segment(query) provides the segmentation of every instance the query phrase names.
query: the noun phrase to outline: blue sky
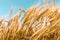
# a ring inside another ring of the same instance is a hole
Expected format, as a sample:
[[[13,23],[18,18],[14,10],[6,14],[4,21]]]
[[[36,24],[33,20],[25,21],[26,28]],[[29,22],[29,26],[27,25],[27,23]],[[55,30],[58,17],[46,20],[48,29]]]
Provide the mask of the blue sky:
[[[0,0],[0,17],[7,15],[9,15],[10,8],[13,7],[14,9],[13,8],[14,12],[13,10],[13,15],[18,11],[16,7],[18,7],[22,8],[26,10],[27,9],[31,6],[37,3],[39,0]],[[59,5],[60,4],[60,0],[56,0],[56,4]],[[43,2],[43,0],[40,0],[41,5]]]
[[[18,7],[26,9],[28,8],[35,3],[39,1],[36,0],[0,0],[0,17],[5,15],[9,15],[9,11],[12,6],[14,9],[14,11],[18,11],[17,10],[16,6],[17,7]],[[14,13],[15,13],[16,12],[14,12]]]

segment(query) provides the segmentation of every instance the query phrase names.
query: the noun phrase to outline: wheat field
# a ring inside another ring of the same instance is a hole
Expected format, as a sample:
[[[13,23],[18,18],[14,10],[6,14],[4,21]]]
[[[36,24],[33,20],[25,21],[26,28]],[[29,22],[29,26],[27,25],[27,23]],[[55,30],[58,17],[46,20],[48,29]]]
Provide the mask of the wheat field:
[[[45,1],[45,0],[44,1],[44,3],[45,3],[43,7],[40,8],[38,4],[35,5],[31,7],[26,11],[24,9],[20,8],[19,11],[21,12],[17,13],[15,13],[17,14],[12,17],[11,14],[12,16],[12,9],[10,12],[10,19],[8,21],[4,21],[4,17],[0,18],[0,40],[60,40],[60,7],[58,6],[53,6],[55,7],[49,6],[48,6],[46,2]],[[21,14],[22,11],[24,14],[23,18],[20,20]],[[54,4],[54,3],[53,2],[53,4]],[[7,24],[6,25],[6,23],[7,23]]]

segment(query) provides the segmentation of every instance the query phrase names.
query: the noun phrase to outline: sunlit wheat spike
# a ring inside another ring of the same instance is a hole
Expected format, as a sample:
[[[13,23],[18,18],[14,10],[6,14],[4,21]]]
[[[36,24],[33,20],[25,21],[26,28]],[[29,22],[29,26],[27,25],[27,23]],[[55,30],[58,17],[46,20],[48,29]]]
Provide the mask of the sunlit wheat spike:
[[[26,11],[22,8],[18,9],[22,12],[24,12]]]
[[[13,8],[10,8],[10,17],[12,17]]]
[[[54,7],[55,5],[55,0],[52,0],[53,4]]]
[[[47,4],[46,0],[44,0],[44,5],[46,8]]]
[[[52,6],[55,6],[55,0],[52,0]],[[49,3],[51,0],[48,0]]]
[[[0,18],[0,23],[2,23],[5,17],[3,16],[4,17]]]

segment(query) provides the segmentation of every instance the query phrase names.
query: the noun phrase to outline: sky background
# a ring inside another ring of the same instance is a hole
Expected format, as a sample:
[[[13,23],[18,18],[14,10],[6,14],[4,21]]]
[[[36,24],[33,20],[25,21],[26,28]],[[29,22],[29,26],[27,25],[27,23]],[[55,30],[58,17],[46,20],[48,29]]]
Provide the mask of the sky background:
[[[26,10],[33,5],[39,2],[39,0],[0,0],[0,19],[3,15],[4,16],[8,15],[6,18],[7,20],[8,18],[10,9],[11,8],[13,7],[14,12],[13,10],[13,15],[17,13],[15,12],[18,12],[18,9],[16,8],[22,8]],[[60,0],[56,0],[56,4],[59,5],[60,5]],[[43,0],[40,0],[40,4],[43,4]]]

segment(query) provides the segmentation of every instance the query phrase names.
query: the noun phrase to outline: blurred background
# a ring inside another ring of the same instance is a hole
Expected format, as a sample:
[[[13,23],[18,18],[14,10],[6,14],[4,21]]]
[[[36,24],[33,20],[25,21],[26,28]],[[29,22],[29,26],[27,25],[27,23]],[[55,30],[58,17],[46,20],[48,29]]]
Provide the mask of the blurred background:
[[[13,8],[13,14],[12,15],[15,15],[19,11],[18,8],[23,8],[24,10],[27,10],[30,7],[36,4],[36,3],[40,2],[40,5],[43,5],[44,3],[43,0],[0,0],[0,19],[2,16],[7,16],[6,18],[7,21],[9,19],[9,12],[11,8]],[[55,5],[58,6],[60,5],[60,0],[55,0]],[[8,15],[8,16],[7,16]],[[23,15],[22,16],[23,16]]]

